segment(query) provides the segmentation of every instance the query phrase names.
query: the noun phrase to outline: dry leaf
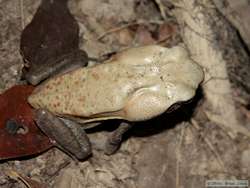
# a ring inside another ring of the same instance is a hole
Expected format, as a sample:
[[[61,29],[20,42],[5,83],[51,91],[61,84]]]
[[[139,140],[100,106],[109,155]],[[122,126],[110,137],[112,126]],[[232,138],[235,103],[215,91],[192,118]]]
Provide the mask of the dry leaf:
[[[0,160],[5,159],[15,158],[40,153],[53,146],[48,138],[38,128],[33,120],[32,108],[26,101],[27,97],[35,89],[31,86],[19,85],[11,88],[2,94],[0,96],[0,115],[1,113],[0,120]]]

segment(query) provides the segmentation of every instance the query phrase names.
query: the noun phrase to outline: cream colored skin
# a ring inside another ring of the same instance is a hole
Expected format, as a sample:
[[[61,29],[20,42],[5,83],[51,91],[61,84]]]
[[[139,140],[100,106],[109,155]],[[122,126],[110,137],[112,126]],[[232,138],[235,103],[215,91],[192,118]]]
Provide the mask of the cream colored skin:
[[[196,89],[202,81],[204,76],[201,67],[192,61],[184,48],[178,46],[171,48],[166,48],[155,45],[134,48],[124,51],[116,55],[110,60],[92,67],[80,68],[52,78],[37,87],[28,100],[31,105],[37,109],[45,109],[57,116],[76,120],[81,123],[85,123],[100,121],[108,119],[121,119],[133,122],[147,120],[159,115],[166,111],[174,104],[190,100],[195,94]]]

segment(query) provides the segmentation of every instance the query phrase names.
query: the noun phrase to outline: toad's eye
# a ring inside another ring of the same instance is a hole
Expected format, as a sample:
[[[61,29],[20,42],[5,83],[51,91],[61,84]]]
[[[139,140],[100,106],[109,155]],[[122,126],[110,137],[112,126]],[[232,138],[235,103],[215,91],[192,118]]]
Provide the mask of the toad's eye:
[[[170,113],[178,109],[182,104],[182,102],[179,102],[174,104],[168,108],[167,113]]]

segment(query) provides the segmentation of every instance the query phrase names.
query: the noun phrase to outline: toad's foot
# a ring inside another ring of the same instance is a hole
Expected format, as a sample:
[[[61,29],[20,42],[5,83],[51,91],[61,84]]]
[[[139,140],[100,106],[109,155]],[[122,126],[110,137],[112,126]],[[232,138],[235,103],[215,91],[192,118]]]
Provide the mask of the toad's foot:
[[[113,132],[111,134],[108,138],[105,146],[105,153],[108,155],[114,154],[119,148],[121,144],[122,138],[122,137],[124,134],[125,133],[132,127],[132,123],[122,122],[117,129]]]
[[[42,109],[38,109],[35,113],[35,120],[38,126],[48,137],[54,141],[56,141],[57,146],[65,152],[76,157],[76,158],[80,160],[84,159],[90,155],[91,153],[91,145],[89,140],[85,132],[78,123],[73,122],[73,121],[61,119],[53,115],[53,114],[46,110]]]

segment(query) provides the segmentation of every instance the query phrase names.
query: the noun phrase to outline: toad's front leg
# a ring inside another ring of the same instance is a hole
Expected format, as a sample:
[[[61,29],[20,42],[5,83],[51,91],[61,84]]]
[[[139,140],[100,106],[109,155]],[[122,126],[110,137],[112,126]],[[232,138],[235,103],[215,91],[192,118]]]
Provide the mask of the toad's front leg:
[[[114,154],[117,151],[121,144],[123,135],[129,130],[131,129],[133,125],[132,122],[122,122],[116,130],[114,130],[108,138],[105,145],[105,153],[108,155]]]
[[[44,109],[39,109],[35,111],[35,120],[38,126],[48,137],[54,141],[56,141],[56,146],[63,150],[65,152],[75,157],[80,160],[84,159],[90,155],[91,153],[91,145],[89,140],[85,132],[81,126],[77,123],[69,120],[65,120],[61,118],[58,118],[48,111]]]

